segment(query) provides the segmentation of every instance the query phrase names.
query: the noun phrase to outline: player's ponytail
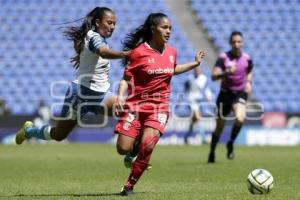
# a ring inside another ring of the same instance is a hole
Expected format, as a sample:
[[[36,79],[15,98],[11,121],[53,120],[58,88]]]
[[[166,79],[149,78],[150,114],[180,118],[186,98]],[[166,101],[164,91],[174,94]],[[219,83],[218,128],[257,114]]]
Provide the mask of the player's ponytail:
[[[74,62],[74,66],[76,69],[79,65],[79,56],[83,48],[84,43],[84,39],[89,30],[95,28],[96,19],[98,19],[102,20],[105,14],[105,12],[113,12],[112,10],[106,7],[96,7],[91,11],[87,14],[82,23],[81,26],[74,26],[68,27],[66,31],[63,32],[64,36],[66,36],[68,40],[70,40],[74,42],[74,48],[76,52],[76,55],[72,58],[71,58]]]
[[[163,18],[168,18],[167,15],[166,15],[162,13],[151,13],[147,18],[143,25],[141,25],[137,28],[128,34],[126,36],[122,44],[123,44],[123,50],[126,51],[131,50],[135,48],[141,44],[141,43],[150,41],[153,35],[152,30],[152,28],[158,25],[162,19]],[[126,66],[128,62],[128,58],[126,56],[122,61],[123,66]]]

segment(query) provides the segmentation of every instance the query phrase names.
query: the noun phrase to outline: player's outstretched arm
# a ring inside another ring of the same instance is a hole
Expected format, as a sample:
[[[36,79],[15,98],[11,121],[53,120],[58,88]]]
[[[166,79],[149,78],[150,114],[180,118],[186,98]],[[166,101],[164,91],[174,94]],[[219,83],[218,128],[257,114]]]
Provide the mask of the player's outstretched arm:
[[[101,47],[97,49],[96,53],[102,57],[102,58],[111,59],[118,59],[123,58],[129,55],[131,51],[116,51],[108,48],[108,46],[101,46]]]
[[[201,50],[197,52],[195,57],[195,61],[193,62],[188,63],[184,64],[181,64],[176,66],[174,74],[176,75],[179,74],[186,72],[200,65],[200,64],[202,60],[205,55],[204,51]]]

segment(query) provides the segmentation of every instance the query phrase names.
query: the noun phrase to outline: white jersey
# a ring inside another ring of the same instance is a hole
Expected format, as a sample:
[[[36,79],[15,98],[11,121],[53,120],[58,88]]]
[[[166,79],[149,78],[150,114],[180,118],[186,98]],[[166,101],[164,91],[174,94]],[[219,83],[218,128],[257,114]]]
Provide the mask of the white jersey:
[[[188,86],[187,94],[189,101],[196,101],[211,100],[212,98],[212,93],[209,87],[208,88],[208,83],[207,78],[204,74],[197,75],[199,76],[195,78],[194,76],[189,78],[188,82],[189,88]]]
[[[92,30],[89,30],[84,40],[84,44],[83,49],[80,54],[80,63],[76,79],[73,82],[87,87],[92,90],[99,92],[107,92],[110,86],[109,79],[110,61],[101,57],[101,56],[96,53],[97,49],[102,46],[108,46],[106,40],[98,33]]]

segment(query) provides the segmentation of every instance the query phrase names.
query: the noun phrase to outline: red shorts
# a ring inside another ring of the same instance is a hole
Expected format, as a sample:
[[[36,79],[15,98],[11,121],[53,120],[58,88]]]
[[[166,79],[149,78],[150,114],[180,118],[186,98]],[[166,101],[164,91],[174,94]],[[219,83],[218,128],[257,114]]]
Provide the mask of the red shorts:
[[[126,112],[124,113],[123,113],[115,127],[115,132],[124,135],[134,138],[136,138],[140,133],[142,131],[147,127],[150,127],[156,129],[162,134],[164,133],[164,130],[168,119],[169,113],[165,112],[166,113],[159,113],[131,112]]]

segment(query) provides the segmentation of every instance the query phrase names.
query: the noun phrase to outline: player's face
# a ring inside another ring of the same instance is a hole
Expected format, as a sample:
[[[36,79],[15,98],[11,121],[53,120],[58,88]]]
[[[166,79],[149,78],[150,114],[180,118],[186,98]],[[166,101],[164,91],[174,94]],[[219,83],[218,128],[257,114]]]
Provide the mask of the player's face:
[[[239,35],[234,35],[231,40],[231,46],[233,50],[240,51],[243,46],[243,38]]]
[[[171,30],[172,28],[170,20],[167,18],[162,18],[159,24],[154,28],[153,33],[153,38],[156,42],[165,44],[169,39],[171,34]]]
[[[96,27],[97,31],[102,37],[107,38],[111,36],[112,35],[115,28],[116,23],[116,19],[115,15],[111,12],[106,12],[102,20],[96,19]]]

